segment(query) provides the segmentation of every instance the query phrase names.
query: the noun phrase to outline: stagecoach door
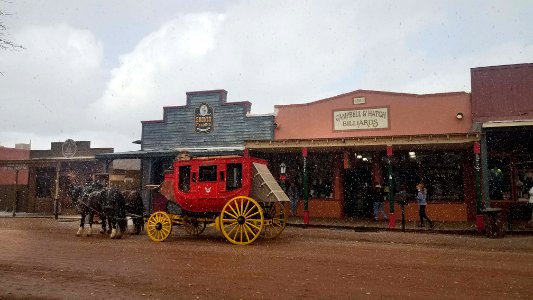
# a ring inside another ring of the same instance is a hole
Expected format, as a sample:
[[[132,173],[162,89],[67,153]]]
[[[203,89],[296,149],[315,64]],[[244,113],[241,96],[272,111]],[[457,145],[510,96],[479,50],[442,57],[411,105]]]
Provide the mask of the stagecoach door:
[[[197,178],[193,177],[193,183],[196,179],[196,192],[199,199],[206,198],[217,198],[218,192],[218,169],[216,164],[211,165],[199,165],[198,170]]]

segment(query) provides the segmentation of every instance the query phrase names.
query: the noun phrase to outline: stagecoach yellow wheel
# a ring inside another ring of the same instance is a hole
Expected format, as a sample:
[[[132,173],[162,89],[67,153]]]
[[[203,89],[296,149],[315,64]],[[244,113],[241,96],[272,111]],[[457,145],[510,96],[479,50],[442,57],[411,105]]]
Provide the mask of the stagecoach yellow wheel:
[[[246,245],[252,243],[260,234],[263,228],[263,210],[257,202],[251,198],[243,196],[238,196],[231,199],[223,208],[219,219],[220,225],[220,229],[227,240],[234,244],[241,245]]]
[[[170,217],[166,212],[158,211],[151,214],[147,222],[146,229],[147,233],[151,240],[158,242],[164,241],[170,234],[172,229],[172,222]]]
[[[264,211],[264,228],[261,233],[261,237],[269,239],[275,238],[279,236],[286,227],[287,220],[287,216],[285,212],[284,205],[279,202],[273,202],[269,203],[264,203],[263,207]]]

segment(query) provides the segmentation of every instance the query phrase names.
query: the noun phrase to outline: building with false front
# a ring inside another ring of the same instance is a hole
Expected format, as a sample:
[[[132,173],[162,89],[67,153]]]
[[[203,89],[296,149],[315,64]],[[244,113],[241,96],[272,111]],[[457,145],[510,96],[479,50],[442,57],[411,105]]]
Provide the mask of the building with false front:
[[[242,154],[244,149],[246,140],[257,140],[268,141],[274,139],[274,115],[250,115],[251,103],[247,101],[237,102],[227,102],[227,90],[210,90],[208,91],[186,92],[186,104],[182,106],[163,107],[163,120],[141,121],[142,126],[141,151],[98,154],[97,158],[108,161],[119,159],[141,159],[141,186],[160,184],[163,180],[164,171],[170,167],[174,159],[181,153],[185,152],[193,156],[210,156],[219,155]],[[143,189],[143,196],[146,208],[150,207],[148,190]]]
[[[473,144],[480,140],[480,134],[472,132],[470,93],[460,92],[421,95],[363,90],[357,90],[352,92],[303,104],[275,106],[275,128],[273,141],[249,140],[246,145],[252,155],[268,159],[272,165],[285,165],[286,169],[282,177],[287,187],[296,186],[300,199],[304,198],[305,185],[307,181],[308,201],[300,201],[298,214],[309,213],[311,217],[370,217],[372,212],[371,187],[377,183],[391,193],[391,199],[404,186],[413,200],[416,183],[425,182],[429,196],[428,215],[437,220],[467,221],[475,219],[476,213],[474,182],[474,163]],[[406,218],[413,220],[418,218],[418,205],[406,205]],[[387,200],[387,211],[399,211],[398,203]],[[307,180],[303,174],[304,168],[307,172]]]
[[[26,186],[18,188],[19,194],[15,202],[18,211],[24,212],[49,214],[54,213],[70,213],[74,212],[69,192],[71,186],[84,184],[88,181],[92,180],[95,174],[104,172],[108,167],[95,158],[95,154],[113,152],[113,148],[91,148],[90,141],[75,141],[70,139],[64,142],[52,142],[50,150],[27,150],[28,156],[4,160],[0,160],[0,167],[21,170],[21,175],[26,174],[24,180],[19,179],[19,183],[25,181]]]
[[[510,224],[517,219],[527,219],[531,217],[530,208],[526,205],[529,197],[529,192],[533,185],[533,63],[471,68],[472,100],[472,113],[474,125],[477,131],[482,132],[481,147],[482,184],[485,207],[501,207]]]
[[[13,211],[14,207],[16,211],[21,211],[20,202],[27,200],[28,186],[28,170],[26,166],[13,163],[13,161],[28,160],[30,155],[29,144],[19,144],[22,145],[26,145],[29,147],[22,147],[10,148],[0,146],[0,211]]]

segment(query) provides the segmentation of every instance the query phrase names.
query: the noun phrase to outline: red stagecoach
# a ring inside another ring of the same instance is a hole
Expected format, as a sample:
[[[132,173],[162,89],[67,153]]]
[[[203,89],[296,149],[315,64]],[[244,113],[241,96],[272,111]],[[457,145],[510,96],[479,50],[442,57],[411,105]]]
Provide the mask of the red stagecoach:
[[[222,232],[225,238],[232,243],[243,245],[249,244],[259,237],[272,238],[279,236],[285,227],[287,218],[285,212],[283,202],[290,200],[268,170],[267,161],[247,156],[226,156],[195,158],[191,158],[186,154],[180,154],[170,169],[165,172],[163,182],[152,194],[152,213],[147,222],[147,233],[153,241],[164,241],[170,234],[173,226],[182,226],[189,234],[200,235],[208,224],[214,224],[216,229]]]

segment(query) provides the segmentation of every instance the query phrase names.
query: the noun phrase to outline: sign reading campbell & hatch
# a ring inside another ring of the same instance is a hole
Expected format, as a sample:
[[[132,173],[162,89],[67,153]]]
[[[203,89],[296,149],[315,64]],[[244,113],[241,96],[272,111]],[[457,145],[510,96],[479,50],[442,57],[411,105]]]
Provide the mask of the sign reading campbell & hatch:
[[[333,122],[335,131],[350,130],[361,130],[378,129],[389,128],[389,107],[385,107],[381,108],[377,108],[359,109],[351,110],[333,111]]]

